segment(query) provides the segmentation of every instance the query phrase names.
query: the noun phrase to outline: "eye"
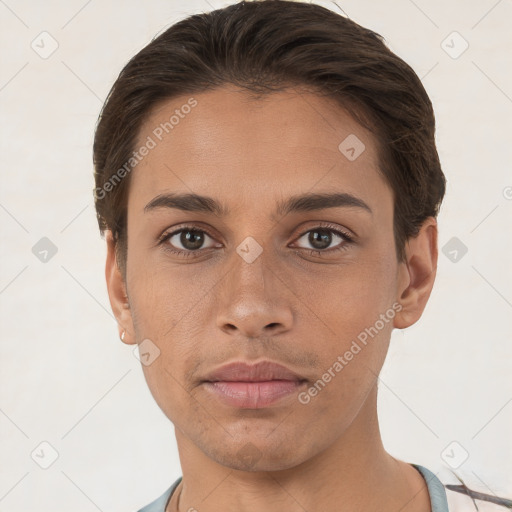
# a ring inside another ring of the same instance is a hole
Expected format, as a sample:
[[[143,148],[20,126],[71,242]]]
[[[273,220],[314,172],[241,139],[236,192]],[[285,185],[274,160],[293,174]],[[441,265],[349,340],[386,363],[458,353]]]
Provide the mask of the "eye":
[[[347,233],[338,229],[329,228],[329,227],[320,226],[309,230],[300,236],[297,240],[297,242],[302,241],[302,243],[308,244],[312,247],[304,247],[308,249],[312,252],[319,253],[330,253],[339,250],[346,249],[353,241],[352,237]]]
[[[205,230],[192,226],[183,226],[178,229],[163,234],[159,240],[159,244],[163,245],[165,250],[173,254],[183,257],[192,257],[200,254],[206,250],[217,247],[222,247],[222,244],[216,243],[214,239]],[[329,254],[346,249],[354,242],[352,236],[342,230],[326,226],[318,226],[307,231],[300,236],[296,241],[311,245],[302,249],[320,255]]]
[[[161,244],[165,244],[165,248],[171,252],[174,253],[187,256],[194,252],[198,252],[204,249],[208,249],[216,246],[213,238],[204,231],[195,227],[187,226],[165,234],[161,237],[160,242]],[[210,244],[205,246],[208,242]]]

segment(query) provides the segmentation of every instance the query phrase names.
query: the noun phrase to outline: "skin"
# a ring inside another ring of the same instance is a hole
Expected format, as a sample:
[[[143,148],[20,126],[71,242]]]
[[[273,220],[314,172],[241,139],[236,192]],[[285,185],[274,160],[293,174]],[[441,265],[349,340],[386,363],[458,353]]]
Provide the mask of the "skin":
[[[125,280],[118,268],[112,236],[107,232],[106,276],[111,305],[128,345],[149,339],[160,349],[160,356],[142,370],[155,400],[174,425],[184,479],[165,510],[186,510],[213,511],[335,511],[372,510],[400,512],[429,512],[430,506],[426,483],[414,467],[387,454],[382,444],[377,415],[377,379],[388,349],[392,328],[406,329],[420,318],[433,287],[437,263],[437,220],[428,217],[417,236],[406,243],[406,262],[398,263],[393,238],[393,192],[379,172],[376,140],[337,104],[296,87],[256,100],[230,85],[193,96],[199,104],[132,170],[128,203],[128,254]],[[403,307],[333,379],[306,405],[294,395],[263,409],[242,409],[226,405],[207,393],[199,380],[224,362],[269,360],[283,364],[314,383],[348,350],[356,337],[396,303]],[[339,207],[274,216],[277,203],[299,193],[333,191],[350,193],[366,202],[372,213],[356,207]],[[161,207],[147,212],[143,208],[158,195],[171,192],[194,193],[210,196],[231,210],[226,216]],[[165,247],[191,251],[177,236],[158,245],[159,236],[185,225],[207,230],[203,245],[189,258],[170,253]],[[156,107],[140,130],[139,144],[187,101],[189,96],[166,101]],[[315,247],[307,236],[326,223],[353,235],[353,244],[334,236],[321,255],[310,253]],[[337,147],[349,134],[355,134],[367,147],[355,161],[349,161]],[[253,237],[264,251],[249,264],[235,250],[247,236]],[[253,457],[250,468],[242,457],[249,445]],[[345,244],[344,249],[334,253],[331,249]]]

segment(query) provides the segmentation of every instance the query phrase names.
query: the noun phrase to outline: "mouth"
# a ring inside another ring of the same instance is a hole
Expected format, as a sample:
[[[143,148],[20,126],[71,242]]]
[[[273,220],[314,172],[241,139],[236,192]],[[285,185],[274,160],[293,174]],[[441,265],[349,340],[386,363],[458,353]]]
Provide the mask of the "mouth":
[[[271,380],[273,381],[246,382],[242,381],[224,381],[206,382],[203,384],[206,390],[215,396],[227,405],[240,408],[253,409],[258,409],[267,407],[277,402],[298,392],[304,385],[305,381]]]
[[[308,380],[286,367],[269,361],[263,361],[252,365],[242,362],[230,363],[208,374],[201,383],[205,390],[227,405],[240,408],[255,409],[267,407],[296,393],[306,384]]]

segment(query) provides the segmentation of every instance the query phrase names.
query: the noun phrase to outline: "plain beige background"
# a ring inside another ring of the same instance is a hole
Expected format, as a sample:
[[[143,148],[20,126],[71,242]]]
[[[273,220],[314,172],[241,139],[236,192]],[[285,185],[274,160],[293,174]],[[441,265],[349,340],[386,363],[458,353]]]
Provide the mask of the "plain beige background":
[[[121,344],[109,306],[104,279],[105,244],[99,236],[93,205],[92,142],[95,123],[106,94],[125,62],[157,34],[186,15],[224,6],[225,2],[213,0],[46,1],[0,0],[1,107],[0,278],[1,373],[0,378],[0,511],[134,511],[156,498],[181,474],[171,425],[151,397],[132,347]],[[422,320],[405,331],[394,331],[390,352],[381,376],[379,406],[382,434],[387,450],[403,460],[419,463],[435,471],[450,460],[466,460],[455,470],[481,491],[512,498],[512,432],[511,329],[512,307],[511,237],[512,199],[511,147],[512,79],[510,60],[512,4],[509,0],[455,1],[437,0],[337,0],[346,15],[383,35],[390,47],[416,70],[431,97],[436,114],[438,150],[449,185],[440,216],[440,254],[437,281]],[[333,2],[316,2],[338,11]]]

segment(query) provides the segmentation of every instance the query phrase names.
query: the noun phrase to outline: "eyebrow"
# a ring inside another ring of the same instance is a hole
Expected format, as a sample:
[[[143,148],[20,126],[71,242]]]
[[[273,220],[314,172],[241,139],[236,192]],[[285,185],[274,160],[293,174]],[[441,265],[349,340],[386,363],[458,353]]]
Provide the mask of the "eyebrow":
[[[275,213],[276,216],[284,216],[293,212],[301,212],[343,207],[348,208],[358,208],[373,215],[371,208],[361,199],[348,193],[308,193],[292,196],[286,200],[278,201],[277,207]],[[159,194],[144,207],[144,213],[157,209],[164,208],[172,208],[187,211],[199,212],[212,214],[221,217],[228,216],[230,212],[229,208],[208,196],[199,195],[194,193],[181,194],[175,193]]]

